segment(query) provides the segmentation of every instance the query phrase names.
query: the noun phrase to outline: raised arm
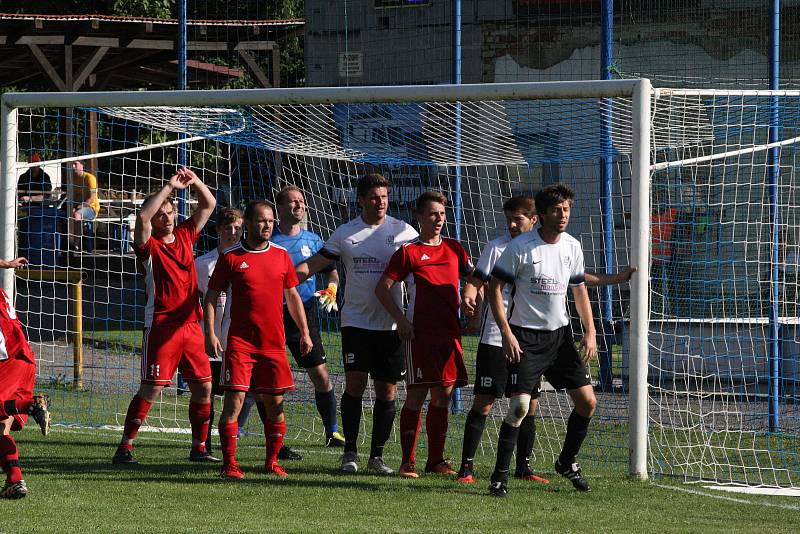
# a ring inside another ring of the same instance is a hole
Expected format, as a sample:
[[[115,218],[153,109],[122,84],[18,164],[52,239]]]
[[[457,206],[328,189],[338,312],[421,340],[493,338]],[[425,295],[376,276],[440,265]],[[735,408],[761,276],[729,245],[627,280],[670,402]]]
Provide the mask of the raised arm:
[[[403,312],[397,305],[394,300],[390,291],[396,282],[390,277],[383,275],[377,284],[374,291],[377,298],[381,304],[387,311],[397,324],[399,337],[403,340],[414,340],[414,328]]]
[[[220,292],[212,289],[208,289],[203,298],[204,304],[204,319],[206,342],[206,351],[209,356],[217,356],[221,355],[223,351],[221,343],[216,334],[215,329],[215,325],[216,303],[219,296]]]
[[[594,323],[592,310],[586,285],[572,286],[572,293],[575,301],[576,309],[584,328],[584,336],[581,344],[584,352],[582,361],[587,362],[596,356],[597,352],[596,332]]]
[[[600,286],[621,284],[629,281],[633,273],[637,271],[636,267],[629,266],[617,273],[612,274],[585,272],[585,281],[586,285],[591,287]]]
[[[301,335],[300,346],[302,356],[307,354],[313,349],[313,344],[310,335],[304,308],[302,300],[296,288],[293,287],[284,289],[284,295],[288,311],[291,317],[295,323]]]
[[[170,179],[168,183],[157,193],[149,197],[142,205],[137,215],[134,231],[134,243],[140,246],[144,245],[151,237],[152,229],[152,219],[164,203],[175,190],[185,189],[186,185],[182,183],[180,174],[175,174]]]
[[[208,188],[199,178],[194,172],[186,168],[181,169],[186,179],[187,183],[193,186],[198,196],[198,206],[191,216],[198,232],[204,227],[213,213],[216,203],[215,197]]]

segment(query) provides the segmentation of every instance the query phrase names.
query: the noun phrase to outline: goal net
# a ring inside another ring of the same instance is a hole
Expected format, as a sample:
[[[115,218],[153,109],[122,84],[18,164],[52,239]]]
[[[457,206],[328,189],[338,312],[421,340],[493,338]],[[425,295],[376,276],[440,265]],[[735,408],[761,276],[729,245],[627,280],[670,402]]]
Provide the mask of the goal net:
[[[640,268],[632,283],[591,291],[601,355],[591,366],[599,407],[581,455],[582,462],[629,466],[632,473],[764,485],[797,485],[798,459],[796,290],[797,252],[794,163],[798,94],[653,91],[642,81],[602,82],[124,94],[14,95],[6,99],[5,200],[15,220],[5,222],[4,251],[11,256],[14,243],[39,263],[16,273],[16,303],[39,360],[38,386],[50,390],[59,423],[86,425],[121,425],[127,403],[138,385],[144,284],[130,249],[131,224],[143,196],[160,188],[182,160],[215,191],[219,206],[239,206],[251,199],[272,197],[288,183],[303,189],[308,206],[307,228],[326,239],[336,227],[359,214],[353,185],[364,172],[379,171],[392,181],[389,214],[410,221],[414,199],[425,189],[442,190],[450,201],[446,234],[459,239],[475,260],[485,244],[505,231],[501,204],[514,194],[533,194],[543,186],[560,180],[578,191],[569,232],[582,242],[588,271],[616,272],[631,264]],[[69,159],[77,157],[100,179],[101,212],[92,227],[77,230],[67,223],[58,196],[20,201],[13,184],[35,152],[42,156],[44,168],[69,196]],[[538,417],[534,464],[547,468],[559,451],[571,406],[565,393],[545,388]],[[299,391],[287,396],[289,437],[321,442],[323,431],[314,406],[313,387],[301,369],[294,370]],[[187,429],[187,398],[175,387],[166,389],[146,420],[150,428]],[[344,384],[337,315],[320,314],[329,367],[339,392]],[[447,455],[459,457],[464,413],[451,417]],[[478,338],[464,334],[465,360],[472,376]],[[199,243],[198,254],[215,247],[214,228],[208,225]],[[506,404],[498,401],[487,428],[498,429]],[[488,431],[480,450],[492,457],[497,432]],[[89,241],[94,249],[71,254],[69,244]],[[777,137],[768,137],[776,109],[782,123]],[[470,408],[471,387],[462,390],[461,410]],[[191,194],[178,210],[192,212]],[[582,331],[573,309],[575,337]]]

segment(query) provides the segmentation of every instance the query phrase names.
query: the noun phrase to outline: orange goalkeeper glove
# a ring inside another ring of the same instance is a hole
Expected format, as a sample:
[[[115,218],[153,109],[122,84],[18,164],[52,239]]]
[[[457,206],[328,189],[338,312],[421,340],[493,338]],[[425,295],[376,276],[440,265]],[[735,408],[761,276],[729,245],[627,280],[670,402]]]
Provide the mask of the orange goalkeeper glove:
[[[337,287],[338,287],[336,283],[330,283],[326,289],[315,292],[313,296],[318,297],[320,309],[329,312],[332,310],[338,311],[338,306],[336,302]]]

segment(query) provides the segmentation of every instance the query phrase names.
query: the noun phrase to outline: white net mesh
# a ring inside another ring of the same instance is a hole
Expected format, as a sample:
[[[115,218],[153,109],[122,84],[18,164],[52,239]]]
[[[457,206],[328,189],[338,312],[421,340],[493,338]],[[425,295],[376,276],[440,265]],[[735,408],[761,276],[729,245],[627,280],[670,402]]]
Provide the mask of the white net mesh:
[[[741,93],[656,91],[651,113],[652,218],[649,353],[651,470],[689,480],[708,479],[770,485],[796,485],[798,476],[797,269],[798,265],[796,145],[787,141],[770,160],[768,131],[775,108],[781,113],[780,141],[797,137],[798,96],[750,96]],[[284,185],[295,184],[304,191],[309,208],[308,228],[326,239],[336,227],[359,214],[353,185],[364,171],[379,171],[391,180],[390,214],[411,221],[410,208],[420,192],[439,188],[452,200],[445,234],[460,239],[474,260],[487,242],[505,231],[501,205],[513,194],[532,194],[545,184],[562,180],[579,193],[569,231],[582,242],[588,271],[619,271],[629,264],[632,133],[630,98],[539,100],[312,105],[220,106],[213,108],[102,108],[75,110],[69,122],[63,110],[20,110],[19,152],[40,152],[50,161],[71,153],[100,153],[174,141],[179,134],[204,140],[187,143],[187,162],[216,193],[220,205],[238,205],[253,198],[271,198]],[[59,421],[86,424],[119,424],[137,383],[143,299],[142,282],[122,233],[143,194],[158,189],[178,162],[178,148],[170,145],[97,160],[104,209],[94,229],[95,253],[70,257],[62,243],[38,243],[51,263],[69,272],[83,270],[83,389],[73,387],[74,296],[66,282],[18,282],[17,301],[40,359],[39,380],[53,390]],[[602,352],[592,371],[600,402],[581,459],[623,465],[628,462],[628,285],[591,292]],[[570,406],[565,394],[545,391],[540,408],[535,460],[546,466],[559,451]],[[302,370],[295,370],[299,391],[289,396],[289,435],[310,440],[323,439],[311,385]],[[148,419],[150,426],[187,428],[186,398],[169,388]],[[343,383],[337,316],[320,315],[330,370],[339,391]],[[461,441],[461,417],[450,422],[449,451],[457,457]],[[465,356],[472,374],[477,338],[464,335]],[[199,254],[214,247],[215,235],[207,228],[197,250]],[[488,431],[481,450],[493,454],[497,434]],[[488,428],[497,429],[505,403],[498,402]],[[463,389],[462,409],[471,405],[471,388]],[[608,180],[610,196],[604,197],[604,180]],[[53,214],[53,229],[64,224]],[[20,216],[20,243],[26,232]]]

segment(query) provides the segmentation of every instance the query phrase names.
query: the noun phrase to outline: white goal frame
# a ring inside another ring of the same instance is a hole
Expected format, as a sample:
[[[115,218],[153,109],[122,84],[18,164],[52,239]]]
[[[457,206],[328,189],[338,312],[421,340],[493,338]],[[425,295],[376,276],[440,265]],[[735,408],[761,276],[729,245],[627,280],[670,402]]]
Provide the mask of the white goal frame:
[[[650,114],[652,91],[649,79],[632,80],[502,83],[490,84],[357,87],[235,90],[48,93],[5,93],[0,106],[1,135],[0,166],[2,189],[0,196],[0,252],[3,258],[13,258],[15,254],[16,175],[20,166],[17,161],[17,120],[19,108],[44,107],[62,108],[81,107],[165,106],[225,106],[248,105],[429,102],[446,101],[480,101],[597,98],[632,98],[632,174],[631,179],[632,243],[630,258],[639,271],[631,279],[630,335],[629,473],[632,477],[643,480],[648,477],[648,305],[650,206]],[[2,287],[13,298],[14,271],[2,270]]]

